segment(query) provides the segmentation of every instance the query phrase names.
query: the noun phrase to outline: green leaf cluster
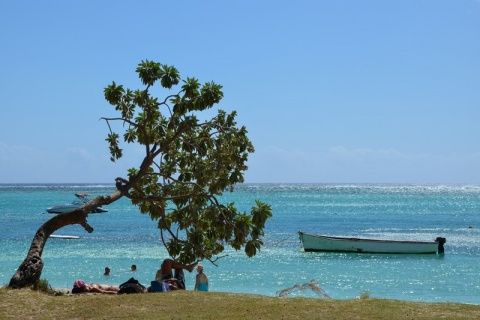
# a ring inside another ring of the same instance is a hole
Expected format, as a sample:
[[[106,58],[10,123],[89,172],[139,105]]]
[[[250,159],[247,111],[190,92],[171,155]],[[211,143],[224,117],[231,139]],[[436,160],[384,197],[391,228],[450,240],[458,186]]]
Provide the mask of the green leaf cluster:
[[[140,209],[141,213],[148,214],[157,221],[165,246],[172,257],[185,263],[206,259],[215,259],[228,245],[237,250],[244,248],[247,257],[254,256],[263,245],[262,238],[266,221],[271,215],[271,207],[257,200],[249,213],[237,211],[233,203],[221,204],[219,198],[226,191],[232,191],[235,185],[244,182],[244,173],[247,169],[248,155],[254,152],[254,147],[248,137],[246,128],[237,126],[236,111],[228,113],[220,109],[211,119],[199,121],[199,116],[202,112],[213,107],[223,99],[222,86],[212,82],[202,84],[195,78],[182,79],[176,67],[145,60],[138,65],[136,72],[145,88],[130,90],[113,82],[104,89],[104,96],[120,115],[113,118],[103,118],[107,123],[110,131],[107,138],[112,162],[122,158],[123,152],[119,135],[113,124],[120,124],[119,130],[123,132],[123,142],[138,144],[144,147],[145,153],[144,160],[139,168],[131,168],[128,172],[128,181],[124,187],[128,189],[128,196]],[[153,88],[167,92],[162,101],[151,94]]]

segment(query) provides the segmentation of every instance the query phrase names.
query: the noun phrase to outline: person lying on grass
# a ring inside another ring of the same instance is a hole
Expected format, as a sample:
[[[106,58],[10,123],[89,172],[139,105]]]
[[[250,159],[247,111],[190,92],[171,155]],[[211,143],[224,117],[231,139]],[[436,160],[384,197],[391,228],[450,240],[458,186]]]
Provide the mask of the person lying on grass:
[[[114,286],[97,284],[86,284],[83,280],[79,279],[75,281],[73,285],[72,294],[87,293],[91,293],[112,294],[117,294],[119,288],[118,286]]]

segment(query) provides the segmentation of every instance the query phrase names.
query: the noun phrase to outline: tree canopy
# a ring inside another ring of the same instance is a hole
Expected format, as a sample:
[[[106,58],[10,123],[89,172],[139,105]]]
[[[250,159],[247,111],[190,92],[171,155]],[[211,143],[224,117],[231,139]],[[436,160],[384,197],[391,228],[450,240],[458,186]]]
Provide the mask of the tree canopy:
[[[104,118],[110,130],[107,138],[112,162],[123,157],[122,143],[137,143],[145,147],[145,159],[139,168],[129,168],[126,184],[132,187],[125,195],[146,214],[157,220],[163,241],[170,255],[181,262],[187,263],[198,260],[215,258],[228,245],[238,250],[243,247],[248,257],[254,256],[263,244],[262,239],[265,223],[271,215],[271,207],[257,200],[249,212],[239,212],[233,203],[222,204],[219,199],[224,192],[232,191],[236,184],[243,183],[249,154],[255,150],[247,135],[246,127],[237,127],[235,110],[230,113],[220,110],[209,120],[199,120],[199,113],[211,108],[220,102],[223,97],[222,86],[212,82],[202,84],[195,78],[182,79],[176,67],[146,60],[140,63],[136,70],[144,88],[135,90],[127,89],[113,82],[104,89],[105,99],[120,113],[120,117]],[[164,100],[152,96],[151,92],[156,85],[166,92]],[[113,122],[121,123],[122,137],[113,129]]]
[[[244,182],[244,173],[247,169],[248,155],[255,151],[244,127],[236,128],[236,112],[228,113],[220,109],[210,120],[199,120],[199,114],[219,103],[223,97],[222,86],[212,82],[201,85],[196,78],[181,79],[178,70],[174,67],[147,60],[141,62],[136,70],[144,88],[135,90],[126,89],[114,82],[103,90],[106,99],[120,116],[100,118],[107,123],[109,130],[107,139],[112,162],[123,157],[122,143],[142,145],[145,153],[141,166],[129,168],[126,179],[118,176],[115,180],[117,190],[110,195],[98,196],[73,211],[59,214],[45,222],[36,232],[26,257],[10,280],[9,287],[20,288],[35,285],[40,278],[44,264],[41,256],[49,235],[67,225],[79,224],[88,232],[95,231],[87,222],[88,214],[96,207],[114,202],[123,197],[129,198],[133,204],[139,207],[141,213],[150,215],[152,219],[157,221],[162,240],[170,256],[180,262],[187,263],[205,259],[214,263],[227,244],[237,250],[244,248],[246,256],[253,257],[263,244],[262,238],[266,221],[272,215],[270,206],[257,200],[249,213],[239,211],[233,203],[221,203],[221,197],[224,192],[232,191],[236,184]],[[156,86],[167,93],[162,101],[150,93]],[[116,123],[123,135],[118,134]]]

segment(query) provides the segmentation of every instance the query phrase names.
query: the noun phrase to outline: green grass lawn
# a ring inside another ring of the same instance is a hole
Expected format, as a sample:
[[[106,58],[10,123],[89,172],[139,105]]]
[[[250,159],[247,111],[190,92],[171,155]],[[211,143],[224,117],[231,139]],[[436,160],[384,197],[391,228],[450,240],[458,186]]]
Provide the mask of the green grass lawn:
[[[282,298],[243,294],[184,291],[123,295],[103,295],[97,294],[56,296],[27,289],[17,290],[0,288],[0,319],[193,319],[480,319],[480,306],[454,303],[424,303],[376,299],[328,300],[309,298]]]
[[[309,298],[280,298],[255,295],[207,292],[179,291],[163,293],[120,295],[101,295],[97,294],[56,296],[27,289],[17,290],[0,288],[0,319],[169,319],[480,319],[480,306],[454,303],[424,303],[377,299],[328,300]]]

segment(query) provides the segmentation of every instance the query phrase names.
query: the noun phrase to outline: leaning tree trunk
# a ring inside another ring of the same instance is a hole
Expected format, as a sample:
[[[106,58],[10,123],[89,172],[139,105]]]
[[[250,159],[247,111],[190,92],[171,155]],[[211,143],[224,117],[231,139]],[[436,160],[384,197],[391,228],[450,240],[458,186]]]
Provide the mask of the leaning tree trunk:
[[[34,286],[40,278],[43,269],[44,263],[42,259],[42,255],[44,247],[50,235],[57,230],[68,225],[79,224],[89,233],[93,232],[93,228],[88,224],[86,219],[89,213],[96,207],[109,204],[123,197],[122,191],[118,190],[109,196],[100,196],[93,199],[75,210],[71,212],[59,214],[44,223],[37,231],[32,241],[28,254],[11,279],[9,285],[12,288],[21,288]]]

